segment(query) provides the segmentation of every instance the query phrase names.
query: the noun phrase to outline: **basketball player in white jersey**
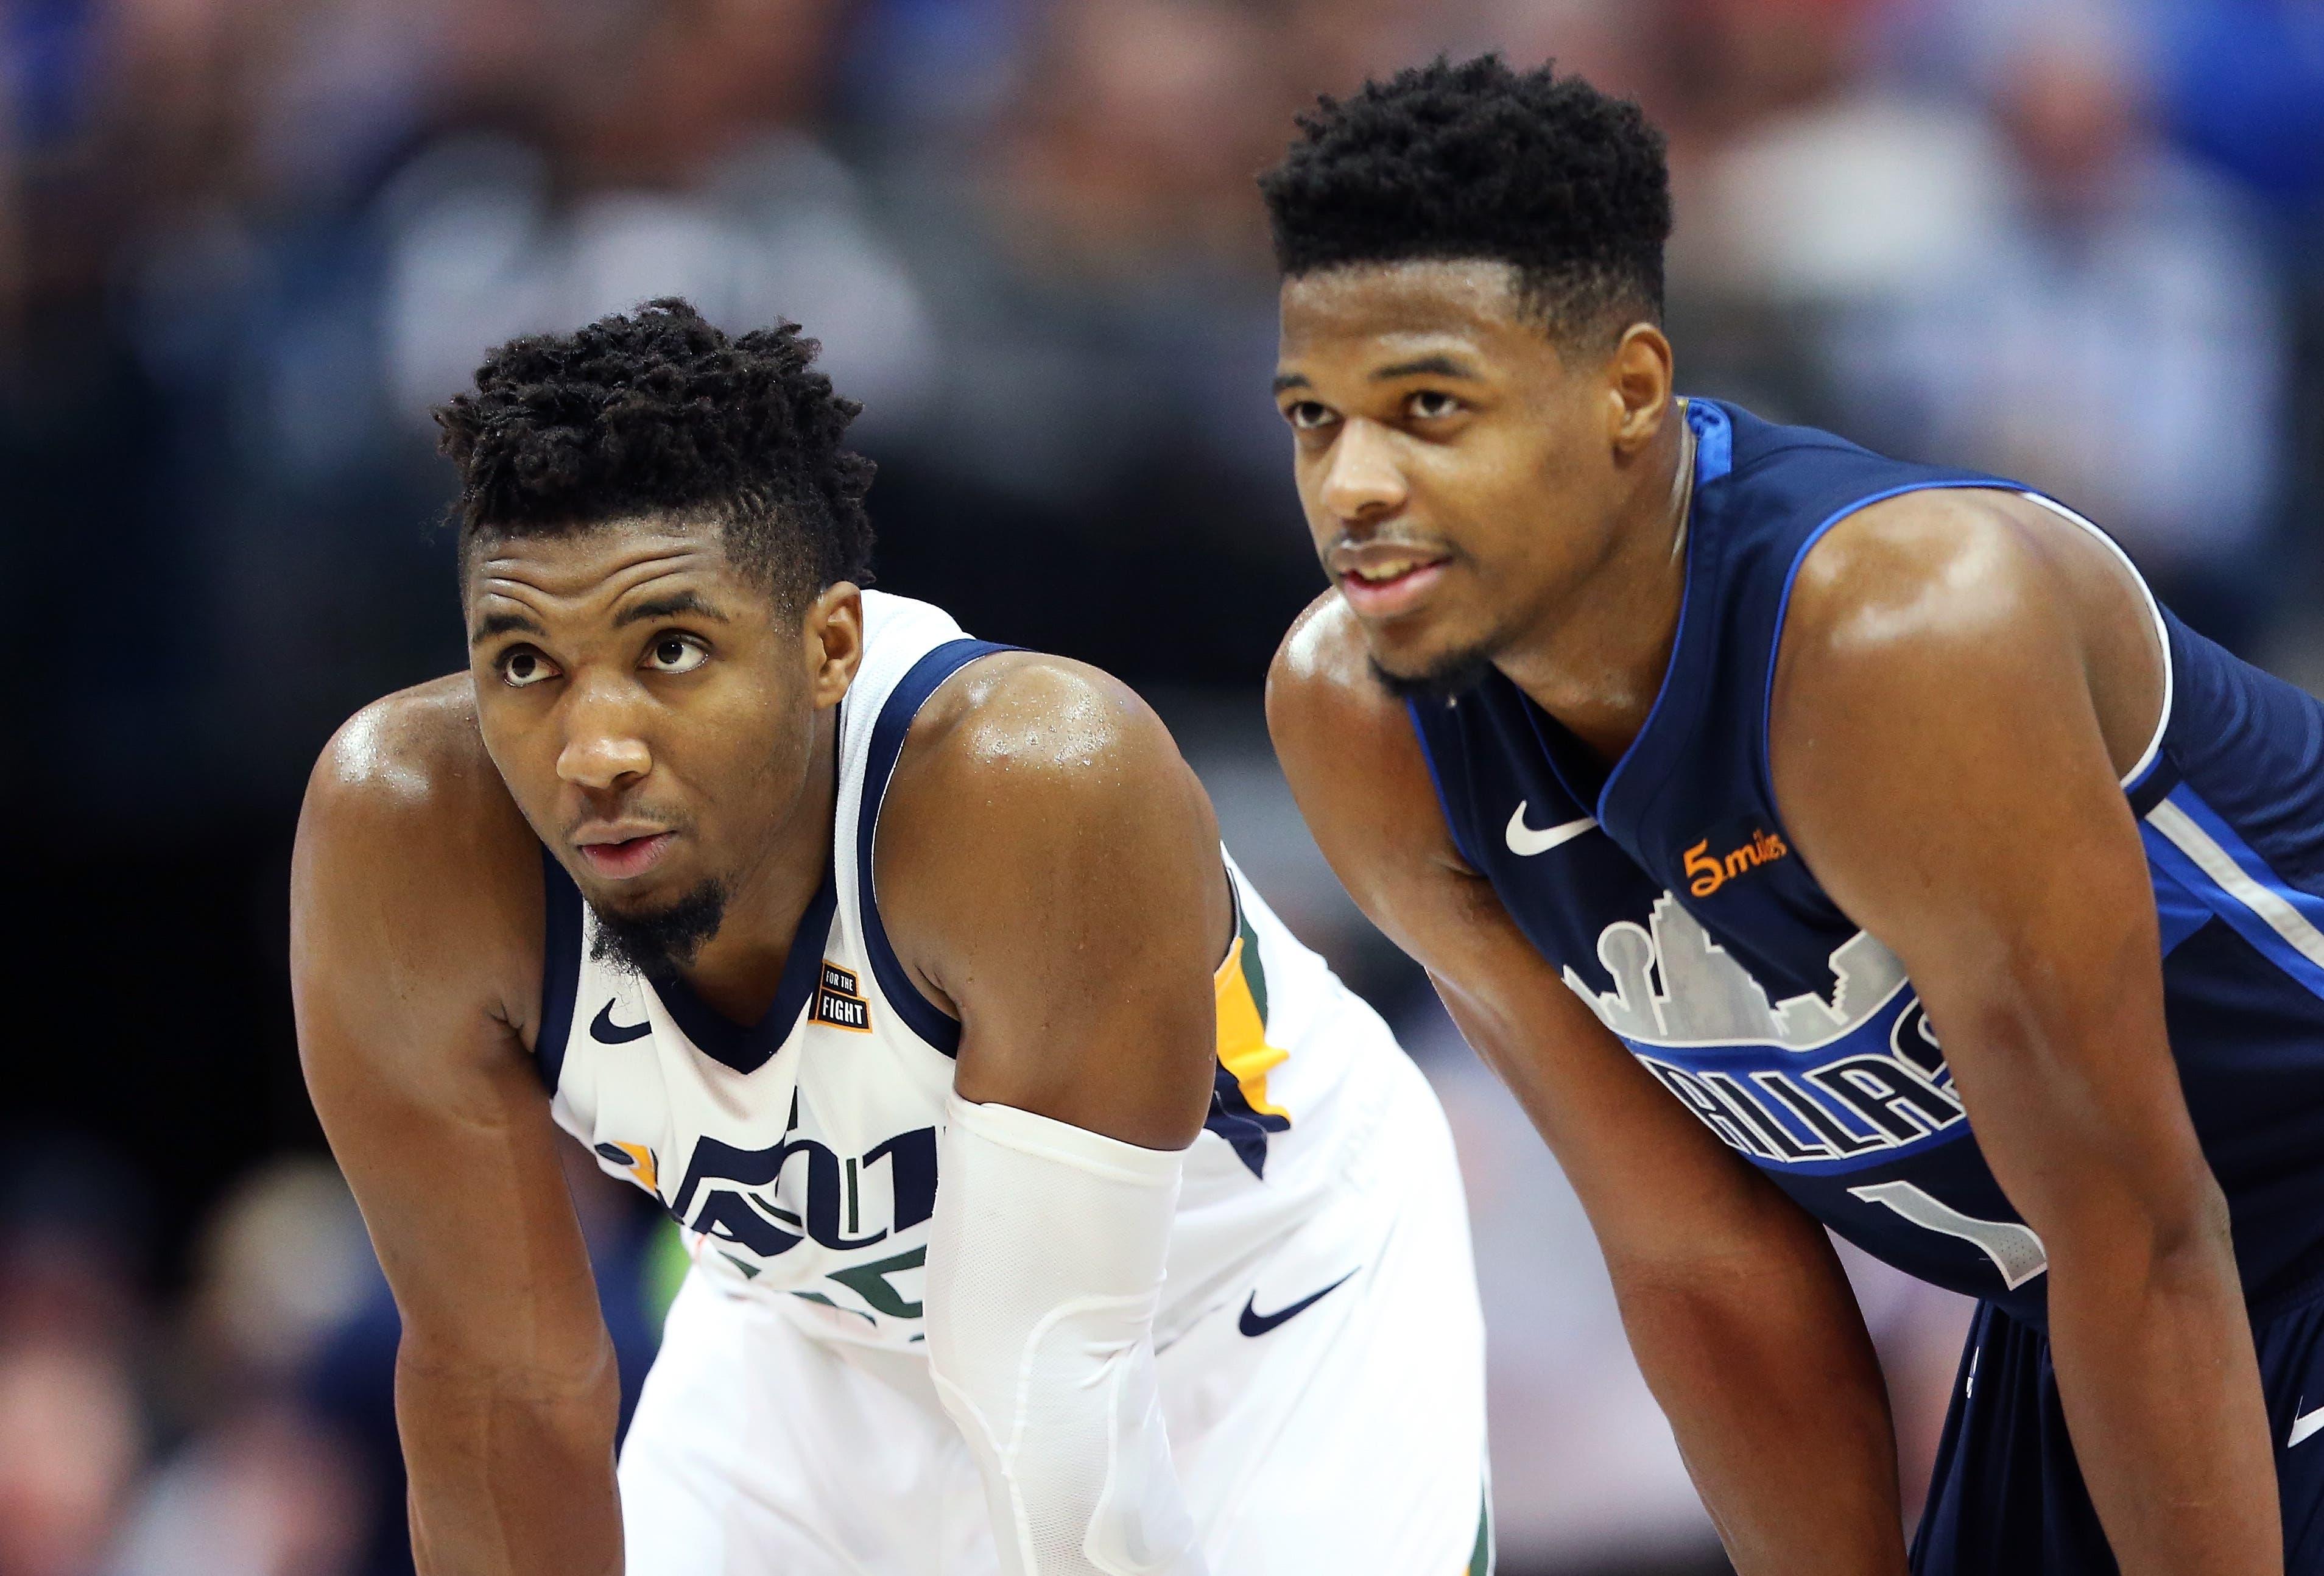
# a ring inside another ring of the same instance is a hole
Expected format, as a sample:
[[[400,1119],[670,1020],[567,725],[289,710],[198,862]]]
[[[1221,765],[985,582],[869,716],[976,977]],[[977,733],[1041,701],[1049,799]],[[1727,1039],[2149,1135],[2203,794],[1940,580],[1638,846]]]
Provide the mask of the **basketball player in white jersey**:
[[[1082,665],[974,642],[933,606],[864,590],[870,465],[841,447],[851,416],[791,327],[728,339],[680,301],[502,347],[439,416],[462,480],[459,543],[470,670],[379,701],[341,729],[315,770],[292,875],[294,992],[309,1089],[363,1208],[404,1321],[397,1387],[418,1563],[425,1575],[940,1576],[1004,1572],[1454,1575],[1488,1570],[1480,1323],[1462,1202],[1442,1113],[1379,1020],[1289,935],[1222,856],[1207,799],[1156,717],[1123,687]],[[556,1125],[677,1216],[696,1254],[615,1471],[613,1362],[554,1148]]]

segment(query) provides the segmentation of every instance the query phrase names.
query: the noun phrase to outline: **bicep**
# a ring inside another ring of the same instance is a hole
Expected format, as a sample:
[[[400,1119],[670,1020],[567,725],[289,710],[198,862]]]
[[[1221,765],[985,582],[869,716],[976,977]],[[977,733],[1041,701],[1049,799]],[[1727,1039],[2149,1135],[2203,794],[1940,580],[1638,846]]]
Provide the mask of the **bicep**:
[[[2103,735],[2082,651],[2037,567],[2004,557],[1975,595],[1950,606],[1941,594],[1887,619],[1863,619],[1809,605],[1806,627],[1787,637],[1771,741],[1775,787],[1796,847],[1841,910],[1897,953],[1929,1014],[1996,1177],[2036,1226],[2105,1190],[2125,1198],[2181,1192],[2201,1166],[2164,1031],[2158,924],[2142,839]]]
[[[1216,1055],[1214,974],[1231,940],[1231,901],[1209,800],[1157,718],[1124,689],[1091,676],[1038,672],[1014,681],[1045,705],[1076,709],[1072,750],[998,722],[918,766],[908,788],[915,803],[941,810],[910,821],[934,837],[902,833],[894,866],[908,880],[908,926],[931,976],[959,1008],[964,1030],[954,1088],[964,1101],[1008,1105],[1147,1148],[1181,1149],[1198,1134],[1209,1104]]]

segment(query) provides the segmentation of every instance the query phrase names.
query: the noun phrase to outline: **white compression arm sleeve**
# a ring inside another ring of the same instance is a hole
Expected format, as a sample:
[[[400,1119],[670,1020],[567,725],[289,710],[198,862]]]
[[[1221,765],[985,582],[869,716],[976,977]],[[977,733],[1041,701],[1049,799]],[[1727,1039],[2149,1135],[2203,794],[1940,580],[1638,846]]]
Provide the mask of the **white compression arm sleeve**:
[[[930,1232],[926,1286],[927,1350],[938,1396],[970,1443],[982,1471],[1002,1570],[1011,1576],[1202,1576],[1204,1566],[1172,1464],[1157,1390],[1151,1330],[1180,1184],[1183,1156],[1143,1148],[1008,1106],[968,1103],[952,1096],[939,1150],[939,1190]]]

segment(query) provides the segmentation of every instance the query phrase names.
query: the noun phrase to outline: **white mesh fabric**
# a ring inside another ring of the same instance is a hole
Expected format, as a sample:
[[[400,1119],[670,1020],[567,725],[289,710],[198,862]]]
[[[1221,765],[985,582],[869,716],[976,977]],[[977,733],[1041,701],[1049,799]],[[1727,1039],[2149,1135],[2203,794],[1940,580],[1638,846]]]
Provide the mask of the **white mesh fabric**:
[[[1172,1465],[1156,1387],[1151,1331],[1177,1198],[1183,1156],[1148,1150],[1005,1106],[971,1104],[953,1096],[939,1147],[940,1186],[930,1230],[925,1298],[928,1356],[938,1395],[979,1461],[1003,1571],[1013,1576],[1201,1576],[1204,1569]]]

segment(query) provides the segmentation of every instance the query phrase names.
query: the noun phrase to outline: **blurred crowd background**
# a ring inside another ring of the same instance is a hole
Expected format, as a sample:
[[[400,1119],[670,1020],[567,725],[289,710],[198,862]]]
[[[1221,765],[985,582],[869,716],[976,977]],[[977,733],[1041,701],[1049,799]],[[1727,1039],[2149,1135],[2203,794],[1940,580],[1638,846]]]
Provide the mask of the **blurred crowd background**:
[[[1626,1351],[1588,1230],[1552,1163],[1399,959],[1351,913],[1307,843],[1266,748],[1257,687],[1277,633],[1318,588],[1268,392],[1275,288],[1252,182],[1311,97],[1443,50],[1549,57],[1641,100],[1669,134],[1678,207],[1670,316],[1683,383],[1905,455],[1992,467],[2054,491],[2116,531],[2191,622],[2296,680],[2324,678],[2324,0],[0,0],[0,629],[7,632],[5,825],[23,858],[0,1178],[0,1576],[389,1576],[408,1571],[389,1405],[394,1314],[300,1086],[283,967],[287,853],[304,772],[333,725],[364,701],[462,662],[430,406],[459,387],[487,345],[678,292],[733,330],[788,315],[816,333],[876,460],[881,583],[945,603],[978,633],[1099,661],[1150,694],[1207,779],[1240,858],[1290,921],[1392,1017],[1445,1093],[1469,1165],[1489,1315],[1502,1569],[1525,1573],[1721,1571],[1707,1525]],[[1908,1497],[1917,1498],[1965,1316],[1962,1304],[1867,1269],[1861,1286],[1896,1390]],[[656,1223],[576,1167],[631,1384],[650,1359],[671,1269]]]

